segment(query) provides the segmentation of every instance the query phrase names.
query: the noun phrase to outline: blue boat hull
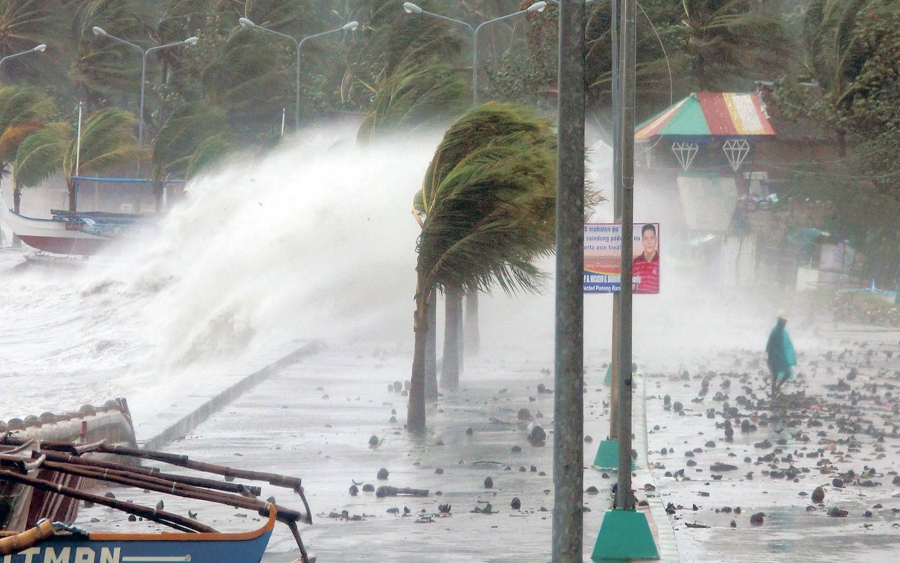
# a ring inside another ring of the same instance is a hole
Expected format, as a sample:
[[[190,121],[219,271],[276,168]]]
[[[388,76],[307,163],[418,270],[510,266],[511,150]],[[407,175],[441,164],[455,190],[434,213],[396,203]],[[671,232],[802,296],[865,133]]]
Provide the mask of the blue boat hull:
[[[271,509],[269,519],[263,527],[252,532],[242,533],[169,533],[147,534],[90,533],[81,534],[58,533],[18,552],[0,557],[0,563],[34,563],[51,561],[55,563],[162,563],[173,562],[210,563],[259,563],[266,549],[274,526],[276,511]]]

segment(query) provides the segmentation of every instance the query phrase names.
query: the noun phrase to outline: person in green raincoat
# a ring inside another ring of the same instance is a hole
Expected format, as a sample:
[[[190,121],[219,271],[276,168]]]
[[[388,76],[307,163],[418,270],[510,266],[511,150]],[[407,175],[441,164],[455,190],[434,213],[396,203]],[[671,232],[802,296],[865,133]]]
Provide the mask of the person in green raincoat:
[[[778,317],[775,327],[771,330],[766,347],[768,366],[772,375],[772,397],[774,397],[784,382],[793,378],[793,372],[792,367],[797,364],[796,355],[790,338],[785,328],[787,320],[784,311],[779,311]]]

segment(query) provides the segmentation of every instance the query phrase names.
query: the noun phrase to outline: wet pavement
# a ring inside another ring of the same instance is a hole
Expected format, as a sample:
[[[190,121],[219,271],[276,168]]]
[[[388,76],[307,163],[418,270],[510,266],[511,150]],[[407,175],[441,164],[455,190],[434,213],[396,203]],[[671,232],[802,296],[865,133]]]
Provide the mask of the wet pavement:
[[[553,391],[553,358],[482,357],[468,364],[458,393],[445,397],[428,411],[428,425],[435,433],[418,442],[405,432],[406,396],[393,390],[393,382],[408,379],[408,350],[359,344],[326,347],[262,381],[165,449],[202,461],[302,477],[315,522],[300,529],[308,550],[322,561],[550,561],[552,515],[552,393],[538,393],[539,384]],[[900,461],[896,394],[900,379],[891,353],[900,339],[900,332],[859,327],[817,328],[818,348],[801,352],[799,375],[784,391],[798,394],[776,415],[756,403],[766,397],[763,386],[764,358],[761,352],[725,351],[639,375],[635,401],[635,447],[639,453],[633,484],[654,531],[663,561],[831,561],[849,558],[859,562],[882,561],[900,545],[900,487],[893,484]],[[603,363],[586,359],[584,462],[589,465],[608,430],[609,389],[603,385]],[[584,560],[589,562],[605,511],[610,508],[615,472],[586,467],[584,485],[599,492],[584,495]],[[179,499],[166,500],[166,510],[199,513],[198,519],[221,530],[246,530],[257,514]],[[130,522],[103,507],[84,509],[80,521],[100,520],[122,532],[155,527],[145,522]],[[289,562],[298,556],[293,539],[284,527],[277,529],[264,561]],[[377,497],[362,485],[428,489],[428,497]],[[264,485],[262,499],[272,495],[284,506],[301,509],[302,503],[286,491]],[[540,423],[550,435],[544,447],[527,441],[528,422]],[[151,507],[158,500],[153,493],[134,493],[129,498]],[[810,498],[817,486],[824,487],[825,501],[816,504]],[[520,420],[520,409],[528,409],[532,419]],[[762,513],[762,524],[751,524],[752,515]],[[382,467],[390,473],[384,481],[376,477]],[[726,419],[735,431],[728,440]],[[449,514],[441,512],[440,505],[451,505]],[[646,431],[641,425],[646,404]],[[511,508],[515,496],[521,508]]]
[[[896,396],[900,378],[893,352],[897,348],[900,332],[862,327],[834,327],[815,330],[821,347],[802,356],[796,379],[785,387],[785,393],[795,394],[784,409],[755,408],[757,399],[766,397],[762,373],[766,372],[764,355],[742,351],[723,353],[679,370],[646,375],[648,420],[653,421],[648,434],[649,456],[663,502],[674,507],[672,519],[682,562],[831,561],[849,558],[856,562],[888,560],[900,545],[900,489],[897,484],[899,435]],[[812,496],[817,486],[822,486],[824,500],[814,503]],[[751,523],[752,514],[764,514],[761,524]],[[729,439],[725,420],[731,423],[733,434]]]

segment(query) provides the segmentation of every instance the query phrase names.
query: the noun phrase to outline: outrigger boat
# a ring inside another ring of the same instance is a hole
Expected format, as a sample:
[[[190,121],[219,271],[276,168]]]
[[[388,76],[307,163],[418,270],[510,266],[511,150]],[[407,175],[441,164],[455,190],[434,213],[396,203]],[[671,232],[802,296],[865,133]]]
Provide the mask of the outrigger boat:
[[[36,445],[44,441],[55,441],[70,443],[104,440],[108,443],[131,446],[136,446],[132,421],[126,400],[122,398],[108,401],[100,406],[84,405],[76,411],[57,414],[46,412],[39,416],[31,415],[0,422],[0,454],[19,456],[29,456]],[[71,498],[56,494],[52,491],[36,490],[18,483],[0,481],[0,530],[21,531],[34,526],[38,520],[45,518],[70,524],[77,518],[78,502]],[[67,487],[76,489],[82,486],[83,477],[59,473],[37,465],[28,467],[30,476]]]
[[[0,533],[0,563],[27,563],[35,561],[52,561],[60,563],[102,563],[190,561],[194,563],[258,563],[266,548],[276,520],[286,524],[297,542],[300,556],[295,563],[311,563],[316,560],[306,552],[296,522],[312,523],[311,514],[299,478],[269,473],[249,471],[194,461],[185,456],[108,444],[101,441],[90,444],[43,442],[26,456],[19,453],[0,454],[0,484],[12,483],[54,493],[73,499],[109,507],[171,527],[178,531],[152,534],[126,534],[85,531],[66,524],[41,521],[25,531]],[[166,511],[87,492],[28,475],[38,467],[58,474],[134,487],[145,490],[254,510],[267,519],[266,523],[254,532],[222,533],[191,518]],[[235,479],[266,482],[271,485],[290,489],[300,497],[305,509],[304,513],[259,500],[260,487],[237,483]],[[150,460],[224,477],[222,481],[194,475],[167,474],[156,468],[145,468],[129,464],[91,459],[87,455],[103,454],[141,460]]]

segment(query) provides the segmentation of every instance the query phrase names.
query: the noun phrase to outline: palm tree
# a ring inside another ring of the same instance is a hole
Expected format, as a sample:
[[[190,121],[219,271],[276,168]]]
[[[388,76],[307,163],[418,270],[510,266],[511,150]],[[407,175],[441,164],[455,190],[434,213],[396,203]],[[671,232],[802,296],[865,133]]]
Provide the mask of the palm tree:
[[[0,88],[0,171],[4,171],[9,164],[15,159],[21,143],[30,135],[41,129],[52,114],[56,111],[56,107],[49,98],[31,87],[23,86],[6,86]],[[14,188],[14,211],[19,212],[20,195],[19,191]]]
[[[857,18],[869,0],[852,0],[848,1],[828,0],[812,0],[807,8],[806,17],[804,21],[804,40],[806,45],[807,69],[823,89],[827,98],[837,113],[846,112],[853,105],[854,97],[867,87],[866,81],[859,80],[865,65],[865,60],[868,54],[862,47],[857,27]],[[845,156],[845,129],[838,122],[836,127],[840,155]]]
[[[79,145],[77,138],[70,138],[65,156],[62,163],[63,171],[67,186],[69,211],[76,212],[75,186],[76,162],[79,166],[79,173],[98,173],[119,165],[132,163],[139,159],[148,157],[146,148],[138,146],[135,134],[135,118],[132,114],[113,108],[108,108],[99,111],[86,120],[82,128],[80,144],[80,155],[75,155]]]
[[[776,78],[780,70],[784,70],[796,51],[794,42],[787,34],[781,17],[761,10],[750,0],[682,0],[683,11],[681,24],[675,27],[681,40],[680,49],[684,57],[683,68],[691,78],[695,89],[716,91],[734,89],[737,84],[761,77]]]
[[[0,4],[0,57],[22,52],[30,49],[42,43],[51,45],[51,50],[62,42],[58,41],[61,18],[55,17],[53,3],[42,0],[6,0]],[[21,76],[24,71],[37,67],[46,67],[51,63],[47,56],[34,57],[28,56],[7,61],[2,70],[4,76]]]
[[[222,132],[227,130],[227,120],[223,110],[203,103],[188,103],[177,108],[170,116],[155,139],[152,152],[152,177],[157,212],[161,210],[162,200],[162,188],[167,178],[173,175],[186,179],[190,168],[191,160],[200,146],[207,140],[213,137],[224,141]]]
[[[64,157],[68,148],[71,128],[68,124],[60,123],[52,123],[25,138],[19,146],[16,155],[13,167],[14,210],[17,214],[20,209],[21,189],[35,187],[54,174],[59,173]]]
[[[450,128],[438,148],[426,174],[419,200],[425,214],[418,243],[415,343],[407,421],[410,432],[421,433],[425,430],[425,352],[428,332],[427,306],[435,290],[454,291],[479,291],[498,285],[507,292],[538,290],[543,276],[532,263],[535,259],[552,251],[555,240],[555,134],[547,121],[536,117],[530,110],[509,104],[487,104],[468,113]],[[445,385],[452,389],[458,384],[448,372]],[[445,361],[458,351],[445,349]]]
[[[154,31],[149,22],[155,19],[155,3],[132,0],[86,0],[79,3],[71,16],[75,52],[69,73],[70,80],[81,92],[81,98],[88,102],[89,107],[102,107],[106,99],[122,99],[122,92],[128,93],[132,99],[137,100],[141,70],[140,53],[126,46],[96,35],[91,31],[94,26],[102,27],[110,34],[139,43],[141,38],[150,37]]]
[[[469,98],[471,87],[466,79],[449,64],[434,61],[427,64],[412,63],[401,66],[381,85],[375,96],[372,107],[360,127],[357,139],[359,143],[367,143],[384,131],[408,130],[424,126],[432,126],[459,116],[469,107]]]

